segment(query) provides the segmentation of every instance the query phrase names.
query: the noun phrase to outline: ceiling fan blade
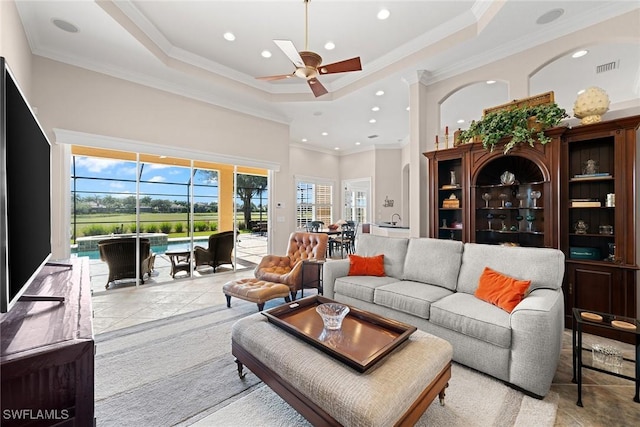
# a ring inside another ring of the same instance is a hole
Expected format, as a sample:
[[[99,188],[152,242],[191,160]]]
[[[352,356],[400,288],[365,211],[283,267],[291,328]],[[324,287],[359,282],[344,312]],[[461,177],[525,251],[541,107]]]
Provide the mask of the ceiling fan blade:
[[[284,79],[293,77],[295,75],[291,74],[285,74],[283,75],[276,75],[268,76],[256,77],[256,79],[266,81],[271,81]]]
[[[285,54],[292,62],[296,67],[304,67],[305,65],[300,55],[292,42],[288,40],[274,40],[274,42]]]
[[[321,65],[318,70],[320,74],[340,73],[345,72],[358,71],[362,70],[361,62],[360,57],[356,57],[350,59],[325,65]]]
[[[311,78],[313,79],[308,79],[307,81],[311,89],[315,96],[315,97],[319,97],[329,92],[328,91],[316,78]]]

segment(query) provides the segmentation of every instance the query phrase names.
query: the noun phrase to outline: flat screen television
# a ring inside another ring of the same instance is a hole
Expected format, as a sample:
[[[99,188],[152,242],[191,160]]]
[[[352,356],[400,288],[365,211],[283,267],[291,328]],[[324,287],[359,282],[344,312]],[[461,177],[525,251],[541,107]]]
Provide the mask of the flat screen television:
[[[11,308],[51,257],[51,146],[46,135],[4,59],[0,57],[1,80],[0,85],[0,237],[0,278],[1,282],[0,295],[0,312],[5,313]]]

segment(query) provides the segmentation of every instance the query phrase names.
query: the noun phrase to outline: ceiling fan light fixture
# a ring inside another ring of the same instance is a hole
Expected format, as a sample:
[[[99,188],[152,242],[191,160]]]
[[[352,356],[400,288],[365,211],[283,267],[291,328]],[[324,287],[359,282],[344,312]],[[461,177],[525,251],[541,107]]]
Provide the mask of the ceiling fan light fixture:
[[[305,8],[305,50],[299,52],[291,40],[273,40],[274,42],[293,64],[296,67],[292,74],[284,74],[268,76],[256,77],[257,79],[265,81],[274,81],[296,76],[305,80],[316,98],[329,92],[317,78],[321,74],[332,74],[363,70],[362,69],[360,57],[356,57],[321,66],[322,62],[322,57],[316,53],[308,50],[308,6],[309,0],[304,0]]]

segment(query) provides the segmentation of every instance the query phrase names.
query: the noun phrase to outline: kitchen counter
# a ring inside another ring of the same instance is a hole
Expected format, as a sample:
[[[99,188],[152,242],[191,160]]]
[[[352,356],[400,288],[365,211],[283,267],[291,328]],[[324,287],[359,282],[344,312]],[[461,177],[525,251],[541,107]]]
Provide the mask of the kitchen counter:
[[[376,235],[390,237],[410,237],[409,227],[397,223],[395,224],[388,222],[382,222],[377,224],[371,224],[371,234]]]

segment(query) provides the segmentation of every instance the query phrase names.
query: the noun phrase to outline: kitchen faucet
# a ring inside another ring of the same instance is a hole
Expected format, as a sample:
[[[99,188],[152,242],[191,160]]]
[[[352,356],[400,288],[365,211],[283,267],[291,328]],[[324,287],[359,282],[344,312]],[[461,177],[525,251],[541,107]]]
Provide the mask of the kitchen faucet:
[[[391,220],[391,224],[394,225],[396,224],[393,220],[396,215],[397,215],[398,219],[398,222],[401,221],[401,218],[399,214],[397,213],[393,213],[395,214],[392,214]]]

